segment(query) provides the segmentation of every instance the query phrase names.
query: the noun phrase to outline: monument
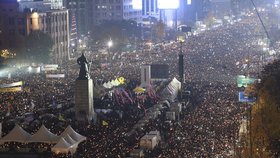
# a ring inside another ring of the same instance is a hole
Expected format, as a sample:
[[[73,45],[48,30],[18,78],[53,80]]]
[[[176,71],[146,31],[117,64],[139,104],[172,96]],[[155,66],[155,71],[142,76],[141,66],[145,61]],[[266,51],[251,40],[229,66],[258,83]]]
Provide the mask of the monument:
[[[84,53],[82,53],[81,58],[80,56],[77,60],[78,65],[80,65],[79,77],[76,79],[75,84],[75,113],[77,121],[82,122],[87,122],[85,121],[91,122],[95,117],[93,102],[93,82],[89,75],[88,68],[89,63],[84,55]]]

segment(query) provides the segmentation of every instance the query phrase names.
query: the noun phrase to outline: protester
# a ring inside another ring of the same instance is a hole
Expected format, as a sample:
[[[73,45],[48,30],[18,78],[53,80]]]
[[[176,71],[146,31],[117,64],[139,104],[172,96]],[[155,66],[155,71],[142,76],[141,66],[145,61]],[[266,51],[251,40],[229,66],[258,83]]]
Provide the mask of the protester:
[[[132,91],[140,82],[140,65],[161,63],[168,64],[171,77],[178,77],[178,55],[181,45],[177,42],[164,44],[160,52],[140,49],[135,52],[112,52],[113,55],[92,52],[85,55],[93,62],[90,68],[90,74],[95,84],[102,84],[122,76],[126,79],[126,84],[123,88],[134,101],[116,103],[115,99],[106,92],[101,97],[95,100],[95,107],[114,109],[112,113],[99,113],[100,122],[105,121],[106,125],[101,123],[97,125],[92,124],[86,125],[77,124],[70,109],[74,107],[74,90],[75,80],[78,76],[79,67],[71,61],[59,70],[67,76],[61,79],[47,79],[44,74],[36,74],[32,75],[21,72],[14,74],[12,79],[0,80],[1,84],[24,80],[24,92],[1,93],[1,109],[3,135],[7,134],[13,127],[16,122],[22,125],[29,133],[35,133],[42,123],[54,133],[59,135],[69,123],[79,133],[87,137],[86,141],[82,142],[74,156],[83,158],[94,157],[126,157],[131,150],[138,147],[139,140],[143,135],[151,130],[160,130],[165,137],[162,146],[149,153],[155,157],[227,157],[234,151],[237,138],[237,132],[246,107],[237,100],[237,91],[235,81],[237,75],[255,72],[260,64],[259,57],[263,53],[261,47],[256,44],[257,38],[255,28],[260,27],[256,18],[247,18],[232,25],[226,25],[188,38],[182,47],[185,64],[185,78],[188,87],[192,87],[193,98],[191,100],[192,110],[183,112],[185,114],[177,124],[173,124],[167,129],[163,123],[158,119],[148,123],[142,130],[136,131],[132,137],[125,136],[143,115],[144,111],[136,101],[136,96]],[[147,108],[152,106],[158,101],[148,97],[142,108]],[[17,145],[11,143],[2,145],[3,148],[12,148]],[[69,157],[72,155],[52,155],[52,157]],[[123,117],[117,114],[116,110],[123,111]],[[33,115],[27,120],[26,112]],[[32,144],[28,146],[37,149],[36,145]],[[46,113],[51,115],[45,115],[46,119],[41,116]],[[251,62],[246,63],[246,59]],[[49,146],[45,144],[41,146]]]

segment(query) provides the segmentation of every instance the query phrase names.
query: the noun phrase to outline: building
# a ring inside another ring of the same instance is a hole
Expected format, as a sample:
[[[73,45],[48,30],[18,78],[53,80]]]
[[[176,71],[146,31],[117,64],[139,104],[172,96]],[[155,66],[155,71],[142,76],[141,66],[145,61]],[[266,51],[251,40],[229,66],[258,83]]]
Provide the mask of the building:
[[[93,5],[92,20],[94,25],[97,25],[107,20],[133,20],[137,22],[140,22],[142,19],[142,10],[133,9],[132,0],[93,0]]]
[[[82,35],[87,35],[90,30],[90,28],[92,24],[92,2],[94,1],[90,0],[66,0],[66,4],[65,5],[68,10],[69,8],[69,17],[71,17],[70,20],[70,27],[72,23],[73,25],[73,21],[75,21],[77,30],[77,35],[79,39]]]
[[[45,1],[33,2],[29,1],[25,1],[17,2],[17,0],[0,0],[0,8],[1,12],[0,17],[0,49],[10,49],[15,48],[18,40],[23,38],[24,36],[28,36],[31,32],[39,30],[50,35],[54,43],[52,58],[54,63],[60,64],[64,62],[68,59],[69,55],[69,23],[68,10],[63,8],[55,9],[51,9],[52,6],[50,2]]]
[[[64,62],[68,60],[69,56],[69,30],[69,19],[68,10],[64,9],[59,9],[61,10],[51,10],[45,13],[47,18],[46,21],[46,25],[47,29],[46,33],[50,35],[53,40],[54,44],[53,51],[54,49],[53,56],[53,62],[58,64],[62,64]]]
[[[25,16],[23,15],[18,14],[17,9],[18,11],[18,4],[16,0],[0,0],[0,50],[11,48],[15,48],[16,46],[17,36],[20,35],[26,35],[25,28]]]
[[[241,7],[240,6],[241,0],[231,0],[231,5],[232,15],[236,16],[240,15],[241,11]]]
[[[157,6],[157,0],[142,0],[142,13],[143,17],[154,17],[159,19],[160,14],[159,10]]]
[[[231,15],[231,1],[229,0],[212,0],[211,3],[211,10],[213,14],[216,18],[223,18],[225,16]]]
[[[201,21],[207,16],[210,11],[210,1],[208,0],[179,0],[179,7],[176,9],[170,10],[172,9],[161,9],[161,18],[169,27],[174,28],[177,26],[184,25],[191,26],[197,21]]]

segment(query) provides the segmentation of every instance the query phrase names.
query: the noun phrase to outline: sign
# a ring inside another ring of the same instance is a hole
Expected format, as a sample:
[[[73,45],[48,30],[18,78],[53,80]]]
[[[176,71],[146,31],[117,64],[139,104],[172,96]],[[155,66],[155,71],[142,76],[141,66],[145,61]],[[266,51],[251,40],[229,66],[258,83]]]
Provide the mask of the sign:
[[[65,74],[46,74],[46,78],[65,78]]]
[[[250,97],[245,95],[244,92],[239,92],[239,99],[238,97],[240,103],[241,102],[251,102],[251,103],[256,101],[256,97]]]
[[[50,65],[46,65],[42,67],[42,71],[52,71],[57,70],[58,66],[57,64],[48,64]]]
[[[22,91],[22,87],[12,87],[10,88],[0,88],[0,93],[9,92],[18,92]]]
[[[4,84],[0,85],[0,88],[7,88],[11,87],[22,86],[23,84],[23,82],[21,81],[17,82],[16,82],[8,84]]]
[[[242,87],[246,87],[250,84],[253,84],[256,80],[257,79],[247,77],[243,75],[238,75],[237,78],[237,85],[239,88]]]

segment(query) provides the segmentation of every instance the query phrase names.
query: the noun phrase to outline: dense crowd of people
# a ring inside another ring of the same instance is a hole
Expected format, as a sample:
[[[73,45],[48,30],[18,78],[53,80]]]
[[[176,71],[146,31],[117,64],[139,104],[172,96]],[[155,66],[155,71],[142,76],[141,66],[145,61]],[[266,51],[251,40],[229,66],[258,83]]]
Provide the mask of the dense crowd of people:
[[[245,19],[232,25],[228,24],[195,36],[190,36],[182,46],[185,64],[185,78],[187,86],[192,88],[191,108],[184,112],[179,122],[172,124],[166,128],[162,120],[163,116],[147,123],[143,130],[138,130],[131,136],[125,135],[131,131],[131,127],[143,116],[143,112],[136,106],[130,107],[125,105],[118,109],[124,112],[122,118],[116,112],[99,114],[100,121],[96,124],[77,124],[73,118],[74,96],[74,88],[75,80],[78,76],[79,67],[73,61],[59,70],[67,76],[62,79],[49,79],[41,74],[25,74],[21,72],[12,75],[11,79],[2,79],[0,84],[18,81],[24,81],[24,92],[1,93],[1,115],[3,135],[7,134],[13,127],[15,123],[19,123],[30,133],[35,133],[42,123],[55,134],[59,134],[70,123],[77,132],[87,137],[87,140],[80,144],[74,157],[126,157],[131,150],[139,147],[139,140],[143,135],[151,130],[159,130],[164,135],[162,144],[147,155],[154,157],[228,157],[234,154],[238,137],[237,132],[242,118],[246,109],[245,105],[238,102],[238,93],[235,82],[237,75],[252,74],[258,71],[261,63],[259,59],[263,52],[261,47],[256,44],[259,39],[255,28],[260,27],[256,18]],[[101,84],[121,76],[125,77],[127,85],[133,88],[140,84],[140,65],[160,63],[169,64],[170,77],[178,77],[178,54],[181,48],[178,42],[163,44],[161,51],[151,50],[138,50],[134,52],[113,52],[105,54],[86,53],[87,58],[91,61],[90,74],[96,84]],[[52,157],[69,157],[72,155],[52,155]],[[3,144],[3,148],[12,148],[10,144]],[[27,121],[27,113],[31,113],[32,117]],[[109,125],[102,125],[104,119]],[[95,64],[98,60],[99,64]]]

